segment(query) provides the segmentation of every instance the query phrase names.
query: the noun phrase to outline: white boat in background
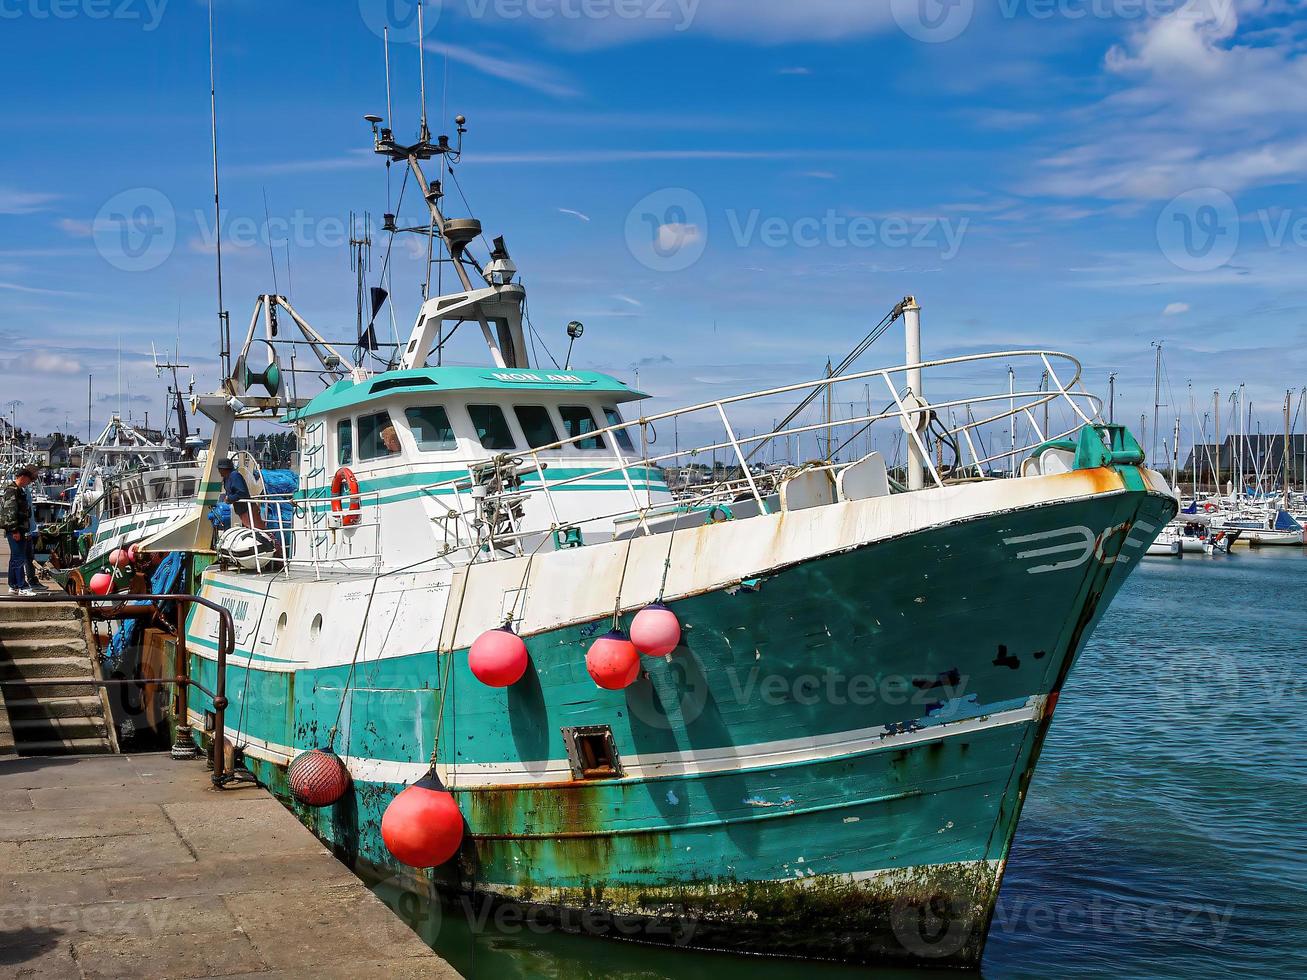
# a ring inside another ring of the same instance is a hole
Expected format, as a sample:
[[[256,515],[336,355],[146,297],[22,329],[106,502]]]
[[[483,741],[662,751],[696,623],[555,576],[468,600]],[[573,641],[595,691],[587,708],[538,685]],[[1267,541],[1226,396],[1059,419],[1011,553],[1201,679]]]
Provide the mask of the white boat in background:
[[[1213,529],[1239,533],[1239,539],[1251,546],[1302,546],[1304,542],[1304,526],[1284,509],[1279,509],[1272,511],[1261,511],[1245,510],[1222,514],[1211,521]]]
[[[1147,557],[1171,557],[1178,558],[1183,556],[1182,535],[1174,526],[1170,525],[1164,528],[1153,542],[1147,549],[1146,553]]]

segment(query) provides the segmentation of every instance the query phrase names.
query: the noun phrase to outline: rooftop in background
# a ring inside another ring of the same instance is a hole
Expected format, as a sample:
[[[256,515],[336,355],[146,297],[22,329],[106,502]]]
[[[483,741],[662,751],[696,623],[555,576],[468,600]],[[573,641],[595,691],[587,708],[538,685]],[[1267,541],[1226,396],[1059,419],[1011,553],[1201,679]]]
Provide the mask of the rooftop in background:
[[[619,403],[645,399],[647,395],[606,374],[584,371],[540,370],[458,367],[440,367],[415,370],[387,372],[357,383],[348,379],[340,381],[298,410],[287,414],[288,421],[365,404],[391,395],[428,392],[435,396],[474,391],[497,392],[551,391],[602,394]]]

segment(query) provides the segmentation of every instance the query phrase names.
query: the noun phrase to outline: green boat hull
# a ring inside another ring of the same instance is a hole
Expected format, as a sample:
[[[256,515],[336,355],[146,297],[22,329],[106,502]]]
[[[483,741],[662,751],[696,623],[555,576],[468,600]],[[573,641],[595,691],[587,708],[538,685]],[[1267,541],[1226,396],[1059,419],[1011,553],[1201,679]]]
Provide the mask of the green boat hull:
[[[504,691],[484,687],[468,671],[466,650],[388,658],[345,668],[293,671],[229,668],[229,721],[241,727],[235,742],[303,750],[329,741],[347,757],[420,769],[436,745],[436,761],[465,816],[467,831],[458,860],[431,873],[397,867],[380,838],[381,816],[409,778],[358,778],[340,804],[316,811],[293,802],[282,765],[249,752],[245,763],[349,863],[420,895],[433,887],[470,891],[551,910],[563,927],[612,933],[612,922],[637,923],[644,938],[685,945],[861,962],[978,963],[1022,805],[1057,701],[1077,656],[1135,563],[1177,506],[1123,467],[1119,490],[939,526],[805,561],[671,604],[684,628],[683,646],[667,659],[644,659],[644,676],[625,692],[600,692],[585,672],[585,650],[612,622],[605,618],[527,637],[532,663],[524,680]],[[558,772],[566,730],[607,727],[618,775],[599,779]],[[212,688],[213,660],[195,656],[194,676]]]

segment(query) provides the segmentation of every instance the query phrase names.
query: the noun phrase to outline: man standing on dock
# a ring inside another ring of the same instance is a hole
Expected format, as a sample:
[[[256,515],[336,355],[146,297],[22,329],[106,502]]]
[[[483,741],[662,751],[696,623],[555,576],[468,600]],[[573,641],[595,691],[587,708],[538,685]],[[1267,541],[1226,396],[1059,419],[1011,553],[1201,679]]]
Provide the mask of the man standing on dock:
[[[0,526],[4,532],[9,551],[8,574],[9,594],[19,596],[30,596],[35,594],[27,581],[28,570],[32,555],[33,542],[31,537],[32,507],[26,488],[38,476],[35,467],[29,465],[18,470],[14,479],[4,487],[0,499]]]

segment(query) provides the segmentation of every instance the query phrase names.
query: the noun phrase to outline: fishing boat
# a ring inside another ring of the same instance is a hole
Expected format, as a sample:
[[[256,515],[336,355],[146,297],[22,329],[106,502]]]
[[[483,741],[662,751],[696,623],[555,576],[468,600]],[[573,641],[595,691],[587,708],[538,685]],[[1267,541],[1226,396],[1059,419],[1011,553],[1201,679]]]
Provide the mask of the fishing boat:
[[[111,556],[187,520],[193,512],[203,468],[201,461],[189,457],[186,448],[148,432],[114,414],[96,439],[84,447],[79,481],[67,491],[68,509],[55,520],[42,525],[42,539],[49,542],[52,575],[61,586],[73,592],[84,592],[93,575],[107,567]]]
[[[440,888],[530,905],[581,931],[605,933],[619,920],[647,939],[700,947],[861,962],[977,964],[1034,768],[1074,662],[1130,572],[1177,510],[1176,496],[1125,428],[1106,424],[1073,356],[1032,349],[928,360],[920,354],[920,305],[909,295],[881,322],[903,325],[906,362],[655,412],[641,408],[647,396],[611,374],[533,364],[522,316],[526,294],[503,237],[477,262],[478,221],[444,215],[441,186],[426,179],[423,162],[457,163],[463,135],[403,145],[372,115],[375,152],[410,171],[460,289],[426,298],[394,362],[373,370],[316,331],[281,295],[262,295],[222,388],[194,402],[215,423],[212,448],[190,520],[149,540],[148,550],[213,553],[204,514],[218,500],[215,468],[237,420],[280,419],[298,435],[301,463],[292,524],[262,531],[285,497],[252,498],[197,589],[232,613],[237,650],[228,667],[226,718],[240,721],[224,750],[285,801],[340,856],[362,872],[425,896]],[[457,806],[461,847],[429,872],[396,855],[382,828],[398,798],[434,786]],[[348,769],[350,789],[328,806],[310,806],[294,791],[287,769],[312,750],[326,750]],[[887,409],[756,427],[802,397],[829,398],[836,384],[883,391]],[[220,619],[197,607],[186,630],[192,677],[213,691]],[[523,641],[522,673],[507,684],[478,667],[472,649],[486,635]],[[675,617],[679,643],[640,655],[625,632],[650,608]],[[461,323],[479,327],[489,354],[485,367],[444,366],[441,351]],[[671,492],[667,472],[720,454],[732,468],[687,496]],[[825,444],[828,455],[763,472],[758,462],[776,442]],[[873,449],[832,453],[832,444],[858,445],[869,427],[895,432],[907,451],[897,464]],[[987,453],[985,440],[1018,416],[1031,422],[1030,441]],[[216,705],[195,693],[187,720],[212,751]],[[1015,391],[1007,382],[1013,363],[1052,383]],[[332,381],[320,394],[297,392],[296,371]],[[282,352],[307,349],[321,362],[288,370]],[[1055,432],[1034,424],[1047,407],[1066,419]],[[943,392],[961,376],[982,379],[971,393]],[[992,478],[1016,459],[1020,477]],[[698,438],[669,447],[672,430]]]

